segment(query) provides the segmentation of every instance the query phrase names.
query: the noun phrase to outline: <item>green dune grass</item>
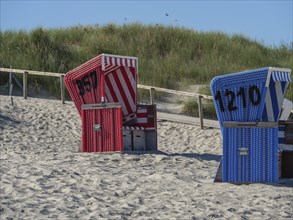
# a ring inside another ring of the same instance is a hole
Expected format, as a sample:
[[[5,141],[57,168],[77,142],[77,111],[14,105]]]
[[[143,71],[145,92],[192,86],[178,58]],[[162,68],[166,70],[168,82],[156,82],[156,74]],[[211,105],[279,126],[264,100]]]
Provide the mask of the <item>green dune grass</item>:
[[[139,57],[139,83],[149,85],[166,88],[183,90],[193,84],[209,84],[212,78],[218,75],[269,66],[289,68],[293,69],[293,52],[292,45],[283,45],[276,47],[270,47],[241,35],[229,35],[219,32],[200,32],[180,27],[153,25],[144,25],[135,23],[121,26],[113,24],[102,26],[77,26],[61,29],[49,29],[37,28],[31,31],[6,31],[0,33],[0,66],[18,69],[24,69],[65,73],[70,70],[101,53],[106,53]],[[57,78],[30,76],[30,86],[37,88],[45,88],[56,94],[59,94],[59,83]],[[287,92],[287,98],[293,101],[293,86],[291,85]],[[1,74],[0,84],[5,83],[5,78]]]

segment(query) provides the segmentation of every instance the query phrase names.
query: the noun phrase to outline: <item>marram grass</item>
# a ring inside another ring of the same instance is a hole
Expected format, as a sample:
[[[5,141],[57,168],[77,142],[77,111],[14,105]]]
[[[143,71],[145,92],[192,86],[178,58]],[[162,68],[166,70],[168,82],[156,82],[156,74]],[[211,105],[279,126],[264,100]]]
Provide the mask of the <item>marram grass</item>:
[[[101,53],[135,56],[139,58],[139,83],[143,84],[172,89],[178,89],[187,88],[191,85],[198,84],[209,84],[213,76],[270,66],[277,67],[293,68],[293,45],[283,45],[276,47],[268,47],[259,42],[250,39],[242,35],[229,35],[219,32],[200,32],[180,27],[153,25],[144,25],[135,23],[121,26],[113,24],[102,26],[77,26],[61,29],[51,29],[37,28],[31,31],[8,31],[0,32],[0,67],[35,70],[65,73],[70,70]],[[34,87],[46,88],[53,94],[60,96],[58,79],[50,77],[36,77],[30,76],[29,82]],[[293,84],[288,89],[286,97],[293,101]],[[0,85],[5,84],[7,79],[2,73],[0,80]]]

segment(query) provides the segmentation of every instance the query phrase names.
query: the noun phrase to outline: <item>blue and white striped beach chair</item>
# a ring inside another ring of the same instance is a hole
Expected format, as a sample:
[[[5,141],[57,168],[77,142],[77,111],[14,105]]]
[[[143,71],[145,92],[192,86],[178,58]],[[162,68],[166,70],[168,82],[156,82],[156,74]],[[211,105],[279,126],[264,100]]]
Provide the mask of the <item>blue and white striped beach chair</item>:
[[[222,178],[224,182],[273,182],[278,181],[278,120],[286,90],[291,80],[291,70],[289,69],[268,67],[254,70],[219,76],[215,77],[211,83],[211,90],[213,95],[217,116],[220,124],[223,137]]]

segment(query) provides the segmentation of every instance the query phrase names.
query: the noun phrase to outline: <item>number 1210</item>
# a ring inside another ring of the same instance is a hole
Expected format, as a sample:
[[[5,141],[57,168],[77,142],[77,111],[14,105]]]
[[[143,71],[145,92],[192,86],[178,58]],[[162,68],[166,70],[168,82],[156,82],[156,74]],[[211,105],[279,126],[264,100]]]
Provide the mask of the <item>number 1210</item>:
[[[234,104],[236,97],[238,97],[242,98],[242,104],[245,109],[247,106],[247,101],[244,87],[240,87],[236,95],[233,91],[229,90],[226,90],[224,94],[225,97],[230,97],[228,103],[227,107],[228,111],[236,111],[238,108],[239,107]],[[249,87],[248,92],[249,100],[253,106],[256,106],[260,104],[261,100],[261,96],[259,88],[255,85],[253,85]],[[220,108],[223,113],[225,110],[225,109],[221,92],[219,91],[216,92],[215,98],[219,103]]]

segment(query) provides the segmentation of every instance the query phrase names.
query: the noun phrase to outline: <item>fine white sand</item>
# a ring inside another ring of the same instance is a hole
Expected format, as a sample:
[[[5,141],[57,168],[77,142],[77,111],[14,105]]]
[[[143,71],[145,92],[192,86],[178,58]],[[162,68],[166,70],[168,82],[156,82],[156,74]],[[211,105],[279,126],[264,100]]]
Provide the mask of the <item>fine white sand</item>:
[[[9,97],[0,95],[0,162],[1,168],[0,195],[0,219],[137,219],[287,219],[292,219],[293,189],[293,179],[283,180],[276,184],[245,184],[239,185],[228,183],[214,183],[213,180],[219,163],[221,152],[221,134],[219,129],[211,129],[200,130],[199,126],[159,120],[158,125],[158,145],[159,151],[151,153],[130,153],[120,154],[78,153],[77,149],[81,136],[81,121],[72,102],[68,102],[63,106],[59,100],[51,100],[36,98],[29,98],[25,100],[20,97],[14,97],[14,106],[10,105]]]

